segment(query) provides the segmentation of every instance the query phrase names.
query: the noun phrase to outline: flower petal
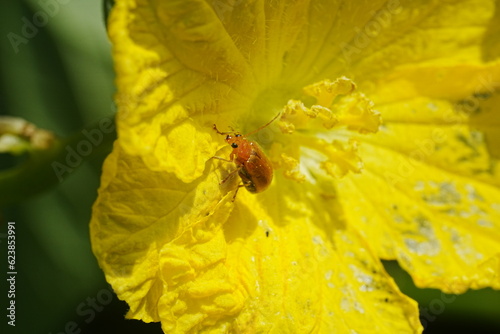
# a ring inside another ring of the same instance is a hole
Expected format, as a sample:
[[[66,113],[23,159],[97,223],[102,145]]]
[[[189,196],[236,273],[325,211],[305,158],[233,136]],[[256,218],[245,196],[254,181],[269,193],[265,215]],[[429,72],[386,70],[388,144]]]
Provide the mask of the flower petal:
[[[260,198],[242,190],[232,212],[229,205],[232,195],[223,196],[212,179],[220,177],[218,168],[211,168],[204,181],[191,183],[185,190],[169,173],[150,171],[140,158],[130,156],[118,144],[106,162],[99,197],[94,206],[91,227],[93,249],[107,278],[119,297],[130,305],[128,317],[148,321],[160,321],[166,333],[253,332],[310,332],[323,333],[356,331],[369,333],[390,332],[413,333],[421,330],[416,304],[400,292],[379,261],[356,233],[343,227],[332,199],[322,198],[316,186],[287,182],[280,174],[278,182],[286,185],[285,189],[269,188]]]
[[[360,84],[360,90],[367,91],[361,82],[363,80],[376,82],[380,78],[387,78],[387,74],[405,67],[419,65],[448,66],[478,63],[482,62],[483,38],[490,25],[495,12],[495,1],[491,0],[459,0],[455,1],[437,1],[423,5],[419,2],[411,1],[388,1],[377,12],[373,12],[361,29],[355,29],[357,33],[348,44],[343,46],[342,53],[344,59],[353,72],[354,79]]]
[[[419,286],[439,288],[446,292],[459,293],[471,288],[500,287],[499,217],[500,189],[500,172],[498,165],[500,131],[498,107],[500,80],[499,54],[487,39],[498,24],[493,1],[460,1],[460,5],[449,2],[438,2],[417,9],[418,4],[402,3],[397,14],[385,17],[391,21],[390,32],[368,36],[361,31],[351,43],[343,51],[350,51],[346,59],[353,72],[360,76],[355,78],[358,86],[372,99],[384,122],[376,136],[359,137],[359,155],[363,160],[365,168],[362,173],[338,181],[339,200],[345,205],[347,220],[360,231],[381,257],[398,260]],[[365,36],[365,47],[358,45]],[[376,15],[371,22],[378,22]]]
[[[210,219],[218,218],[224,220],[220,215],[227,216],[230,211],[230,207],[218,210],[226,202],[221,202],[222,195],[218,184],[221,169],[209,173],[201,180],[186,184],[170,173],[150,171],[140,158],[127,155],[117,141],[112,154],[105,161],[98,199],[94,205],[91,223],[91,234],[93,250],[116,293],[123,299],[127,301],[130,307],[129,316],[142,319],[147,322],[160,320],[157,308],[158,300],[165,290],[159,272],[160,265],[158,257],[167,240],[171,240],[182,231],[190,230],[193,225],[205,223]]]
[[[205,1],[197,0],[158,2],[139,0],[137,1],[118,1],[110,19],[110,37],[114,44],[114,56],[117,75],[118,131],[123,147],[128,153],[145,157],[148,168],[173,173],[184,181],[189,182],[200,176],[204,172],[205,163],[218,148],[212,139],[213,133],[211,120],[215,112],[230,117],[232,113],[246,103],[245,91],[253,87],[253,77],[248,73],[249,67],[213,10]]]
[[[365,164],[364,172],[349,179],[339,180],[339,198],[348,208],[348,220],[362,232],[383,258],[398,259],[404,268],[409,271],[418,286],[438,288],[451,293],[461,293],[469,288],[500,287],[500,178],[499,161],[490,153],[499,152],[489,149],[498,147],[500,126],[498,122],[498,107],[499,93],[478,92],[454,102],[444,99],[421,98],[407,99],[378,107],[382,115],[386,115],[385,124],[376,136],[368,137],[360,146],[360,154]]]

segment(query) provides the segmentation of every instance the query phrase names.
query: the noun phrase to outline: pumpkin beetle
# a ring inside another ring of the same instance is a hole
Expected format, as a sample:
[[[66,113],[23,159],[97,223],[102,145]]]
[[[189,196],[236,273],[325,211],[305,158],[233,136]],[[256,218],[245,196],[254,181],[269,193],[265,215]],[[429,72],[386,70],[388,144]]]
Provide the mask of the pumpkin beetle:
[[[267,189],[272,182],[273,174],[273,170],[271,162],[263,152],[261,147],[254,141],[250,141],[246,137],[264,129],[277,119],[281,113],[278,113],[272,120],[255,130],[245,135],[235,131],[227,132],[220,132],[214,123],[213,128],[219,135],[226,135],[225,140],[232,148],[229,159],[214,156],[214,158],[221,160],[235,163],[237,168],[224,178],[219,184],[225,183],[233,174],[237,172],[243,183],[239,185],[233,197],[233,202],[239,189],[244,186],[250,193],[259,193]]]

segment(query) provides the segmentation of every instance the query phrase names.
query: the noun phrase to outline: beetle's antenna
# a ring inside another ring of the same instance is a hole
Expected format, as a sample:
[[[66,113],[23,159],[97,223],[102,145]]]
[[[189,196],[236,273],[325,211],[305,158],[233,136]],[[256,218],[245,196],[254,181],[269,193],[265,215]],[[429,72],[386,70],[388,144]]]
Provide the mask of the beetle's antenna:
[[[221,135],[225,135],[234,133],[234,129],[232,132],[222,132],[217,129],[216,124],[213,124],[213,128],[217,133]]]
[[[251,135],[259,131],[268,126],[278,118],[281,114],[281,112],[279,112],[276,116],[267,123],[264,125],[253,131],[249,133],[244,135],[244,137]]]

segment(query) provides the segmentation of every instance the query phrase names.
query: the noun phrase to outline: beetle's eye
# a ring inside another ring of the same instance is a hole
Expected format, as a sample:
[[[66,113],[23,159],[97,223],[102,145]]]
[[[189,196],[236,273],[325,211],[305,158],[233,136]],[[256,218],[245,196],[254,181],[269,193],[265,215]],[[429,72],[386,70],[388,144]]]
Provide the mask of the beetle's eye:
[[[226,140],[230,139],[231,137],[232,136],[228,135],[226,136]]]
[[[231,146],[233,148],[238,148],[238,144],[236,143],[232,143]]]
[[[239,134],[236,134],[235,137],[241,137],[243,135]]]

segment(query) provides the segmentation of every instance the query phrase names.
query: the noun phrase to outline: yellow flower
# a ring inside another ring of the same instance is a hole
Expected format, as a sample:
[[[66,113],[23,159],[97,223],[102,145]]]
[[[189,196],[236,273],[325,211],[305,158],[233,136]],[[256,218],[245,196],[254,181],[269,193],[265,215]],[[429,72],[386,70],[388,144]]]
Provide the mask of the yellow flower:
[[[118,0],[109,21],[117,74],[118,139],[105,164],[98,198],[94,206],[91,227],[92,247],[114,291],[131,306],[127,317],[149,322],[161,321],[165,333],[392,333],[421,332],[416,303],[402,294],[381,265],[380,259],[397,259],[419,285],[459,294],[469,288],[500,287],[500,175],[498,169],[500,62],[495,37],[500,27],[494,1],[435,2],[423,4],[412,1],[281,1]],[[212,129],[250,133],[279,115],[277,120],[248,138],[259,143],[275,168],[274,179],[268,190],[254,195],[242,189],[232,201],[240,180],[236,173],[220,184],[237,166],[211,157],[229,158],[231,147]]]

